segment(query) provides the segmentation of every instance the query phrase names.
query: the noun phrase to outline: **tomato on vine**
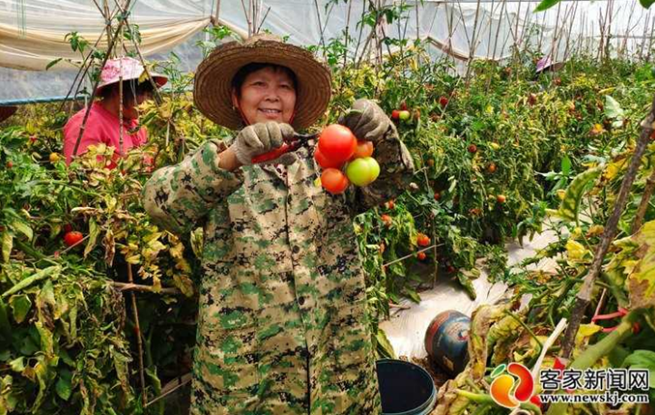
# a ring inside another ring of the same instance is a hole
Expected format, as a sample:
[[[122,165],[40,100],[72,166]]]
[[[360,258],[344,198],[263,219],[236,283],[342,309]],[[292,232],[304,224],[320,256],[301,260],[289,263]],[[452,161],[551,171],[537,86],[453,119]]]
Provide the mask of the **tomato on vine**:
[[[355,152],[357,145],[357,140],[351,130],[344,126],[337,124],[332,124],[327,127],[321,132],[318,143],[318,148],[325,157],[333,162],[344,162],[350,159]]]
[[[71,232],[67,232],[64,236],[64,240],[65,244],[69,247],[76,245],[81,242],[84,238],[83,234],[81,232],[77,231],[69,231]]]
[[[333,194],[338,194],[342,193],[346,190],[349,185],[348,178],[339,170],[335,168],[329,168],[324,170],[321,176],[321,183],[324,188],[329,192]]]

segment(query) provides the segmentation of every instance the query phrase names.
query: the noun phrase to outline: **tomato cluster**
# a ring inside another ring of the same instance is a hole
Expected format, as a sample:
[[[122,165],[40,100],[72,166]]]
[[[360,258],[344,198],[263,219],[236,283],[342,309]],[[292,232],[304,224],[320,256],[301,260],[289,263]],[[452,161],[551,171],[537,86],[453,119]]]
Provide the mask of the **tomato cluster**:
[[[324,129],[319,136],[318,146],[313,157],[324,170],[321,176],[321,184],[329,193],[338,194],[344,192],[351,183],[358,186],[367,186],[377,179],[380,172],[380,168],[376,160],[371,157],[374,150],[373,143],[369,141],[359,141],[347,127],[337,124],[332,124]],[[346,165],[344,174],[344,165]]]

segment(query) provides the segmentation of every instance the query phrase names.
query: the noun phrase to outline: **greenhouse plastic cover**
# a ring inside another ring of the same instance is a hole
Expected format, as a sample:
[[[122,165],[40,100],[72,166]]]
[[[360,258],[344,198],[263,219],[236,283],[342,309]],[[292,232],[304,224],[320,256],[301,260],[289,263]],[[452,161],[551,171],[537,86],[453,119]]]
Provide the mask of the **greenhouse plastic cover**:
[[[449,56],[460,69],[469,58],[502,59],[508,57],[514,44],[540,50],[557,61],[580,49],[596,54],[604,34],[610,33],[614,52],[626,51],[632,55],[648,53],[654,20],[651,12],[643,10],[637,0],[615,1],[565,1],[544,13],[532,13],[538,2],[489,0],[484,1],[468,0],[429,1],[421,2],[406,1],[411,7],[405,19],[381,26],[379,36],[428,39],[430,54],[435,57]],[[193,71],[202,58],[202,53],[197,44],[205,35],[201,32],[217,14],[220,23],[229,27],[242,37],[249,35],[245,9],[254,4],[265,17],[260,28],[282,36],[289,36],[289,42],[300,45],[318,45],[321,41],[321,31],[326,42],[341,35],[347,26],[353,39],[367,39],[369,28],[356,25],[368,0],[331,1],[322,0],[235,0],[206,0],[133,0],[129,22],[138,25],[142,36],[141,51],[150,60],[164,60],[169,52],[174,51],[182,60],[182,70]],[[93,0],[0,0],[0,101],[66,95],[77,72],[74,65],[63,61],[46,71],[47,64],[60,57],[79,60],[79,53],[73,52],[64,36],[75,31],[92,43],[100,38],[99,47],[106,46],[106,38],[99,36],[106,24]],[[109,7],[114,8],[116,0],[106,0]],[[350,48],[353,53],[357,42],[351,42]],[[385,0],[382,4],[392,4],[393,0]],[[101,7],[104,0],[95,0]]]

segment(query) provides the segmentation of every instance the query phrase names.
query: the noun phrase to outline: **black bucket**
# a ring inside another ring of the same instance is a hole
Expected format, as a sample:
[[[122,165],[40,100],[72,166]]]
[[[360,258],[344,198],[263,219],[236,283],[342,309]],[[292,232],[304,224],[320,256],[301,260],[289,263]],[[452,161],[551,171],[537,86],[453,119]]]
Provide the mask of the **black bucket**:
[[[384,415],[426,415],[431,412],[436,402],[437,393],[432,379],[428,372],[419,366],[405,361],[389,359],[377,360],[377,372],[382,403],[382,410]]]

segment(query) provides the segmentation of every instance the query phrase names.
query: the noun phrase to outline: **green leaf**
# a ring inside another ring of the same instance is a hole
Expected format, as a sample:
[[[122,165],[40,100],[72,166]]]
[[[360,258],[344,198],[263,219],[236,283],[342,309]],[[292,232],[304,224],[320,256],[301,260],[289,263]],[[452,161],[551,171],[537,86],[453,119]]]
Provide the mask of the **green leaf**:
[[[641,6],[647,9],[654,3],[655,3],[655,0],[640,0],[640,4],[643,5]]]
[[[21,356],[9,362],[9,365],[12,370],[19,373],[23,372],[25,368],[25,357]]]
[[[53,66],[60,62],[63,58],[58,58],[48,63],[45,69],[48,70]]]
[[[8,232],[3,232],[2,237],[2,255],[3,261],[4,263],[8,263],[10,258],[10,254],[13,248],[13,236]]]
[[[29,225],[28,224],[21,220],[16,220],[10,224],[10,227],[16,231],[21,233],[24,234],[30,241],[33,237],[33,232]]]
[[[9,304],[12,310],[14,319],[18,324],[22,323],[25,319],[31,308],[32,304],[30,297],[24,294],[12,296],[9,300]]]
[[[91,218],[89,222],[89,239],[86,245],[84,252],[84,257],[86,258],[88,254],[92,251],[95,246],[97,238],[100,232],[101,228],[96,223],[95,219]]]
[[[607,94],[605,103],[604,108],[605,115],[609,118],[614,120],[612,124],[614,128],[618,128],[623,125],[624,115],[624,111],[621,107],[619,103],[613,98]]]
[[[420,303],[421,299],[419,295],[414,289],[407,286],[407,287],[404,288],[404,295],[408,297],[409,299],[415,303]]]
[[[631,369],[648,369],[650,373],[650,385],[649,383],[650,388],[655,389],[655,352],[648,350],[636,350],[630,355],[625,359],[622,365],[624,367],[628,367]]]
[[[71,379],[71,375],[69,371],[62,371],[57,381],[55,389],[58,396],[65,401],[68,401],[70,397],[72,392]]]
[[[569,157],[565,155],[562,159],[561,162],[561,173],[566,176],[570,173],[572,165],[571,161]]]
[[[567,189],[564,197],[556,214],[564,219],[573,222],[577,222],[578,218],[579,210],[582,198],[589,187],[591,187],[596,179],[600,174],[602,170],[601,166],[590,169],[576,176]]]
[[[609,118],[618,118],[624,116],[624,111],[619,104],[614,98],[607,94],[605,101],[604,109],[605,115]]]
[[[377,350],[380,357],[396,358],[395,352],[386,334],[382,329],[378,328],[376,336],[377,346]]]
[[[541,12],[546,10],[552,7],[561,1],[562,0],[542,0],[540,4],[535,8],[534,12]]]

